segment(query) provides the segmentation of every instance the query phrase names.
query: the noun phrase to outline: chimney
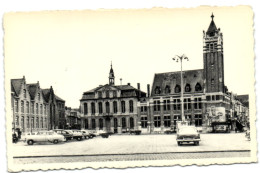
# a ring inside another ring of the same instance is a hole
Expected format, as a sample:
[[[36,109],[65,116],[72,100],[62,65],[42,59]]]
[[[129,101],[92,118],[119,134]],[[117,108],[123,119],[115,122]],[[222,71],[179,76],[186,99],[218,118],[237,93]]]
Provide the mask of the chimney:
[[[138,95],[138,97],[141,97],[140,84],[141,83],[137,83]]]
[[[128,82],[128,86],[131,86],[130,82],[129,84]]]
[[[147,97],[150,97],[150,84],[147,84]]]

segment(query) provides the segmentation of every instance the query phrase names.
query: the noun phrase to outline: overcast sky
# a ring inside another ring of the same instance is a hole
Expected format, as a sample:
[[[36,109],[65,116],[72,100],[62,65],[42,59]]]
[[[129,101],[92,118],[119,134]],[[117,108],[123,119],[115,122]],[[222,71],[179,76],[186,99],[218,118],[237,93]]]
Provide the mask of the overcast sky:
[[[223,9],[206,7],[198,9],[188,9],[184,10],[168,9],[110,11],[69,11],[22,13],[14,13],[4,16],[5,44],[5,72],[6,82],[13,78],[20,78],[25,75],[27,83],[35,83],[39,80],[41,88],[47,88],[52,85],[57,95],[65,100],[67,106],[78,107],[82,93],[100,85],[108,84],[108,76],[111,60],[115,74],[115,84],[120,85],[120,78],[124,79],[123,84],[131,83],[135,88],[141,82],[141,89],[146,92],[146,85],[151,84],[155,73],[167,72],[180,70],[180,64],[171,60],[176,55],[186,54],[191,61],[183,63],[184,70],[203,69],[203,30],[207,30],[211,20],[212,11],[215,16],[214,20],[217,26],[223,32],[224,46],[224,63],[225,83],[232,92],[239,94],[247,94],[254,91],[254,71],[252,13],[249,8],[240,7]]]

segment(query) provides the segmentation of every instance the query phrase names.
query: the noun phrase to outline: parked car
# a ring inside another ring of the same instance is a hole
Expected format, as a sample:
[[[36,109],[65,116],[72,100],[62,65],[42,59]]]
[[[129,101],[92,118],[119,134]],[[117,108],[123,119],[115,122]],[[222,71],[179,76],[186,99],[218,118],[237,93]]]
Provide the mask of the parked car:
[[[73,133],[69,131],[61,129],[54,129],[53,131],[57,133],[58,134],[63,135],[65,137],[66,141],[71,140],[73,137]]]
[[[82,132],[85,139],[90,139],[91,137],[90,133],[86,130],[81,130],[81,132]]]
[[[26,141],[28,145],[33,145],[34,143],[41,142],[50,142],[56,144],[60,142],[64,142],[66,140],[64,136],[56,133],[52,131],[42,131],[38,132],[35,132],[27,133],[25,137],[25,143]]]
[[[73,139],[77,139],[75,140],[81,141],[83,139],[83,135],[80,131],[79,133],[79,130],[67,130],[67,131],[72,133],[73,135]]]
[[[197,130],[195,126],[183,126],[179,128],[178,127],[177,135],[177,139],[176,137],[177,143],[179,146],[183,144],[184,143],[194,143],[194,145],[199,145],[199,141],[201,140],[200,137],[200,135]]]

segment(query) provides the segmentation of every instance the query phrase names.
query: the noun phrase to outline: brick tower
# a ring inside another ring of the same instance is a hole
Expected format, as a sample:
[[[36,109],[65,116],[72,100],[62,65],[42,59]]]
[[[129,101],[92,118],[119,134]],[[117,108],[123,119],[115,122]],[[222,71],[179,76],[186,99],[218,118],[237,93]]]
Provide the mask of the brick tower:
[[[224,71],[223,50],[223,35],[220,31],[219,27],[218,30],[214,22],[214,16],[212,13],[211,17],[212,19],[208,29],[207,32],[203,31],[203,52],[204,72],[205,91],[206,93],[217,92],[224,92]]]

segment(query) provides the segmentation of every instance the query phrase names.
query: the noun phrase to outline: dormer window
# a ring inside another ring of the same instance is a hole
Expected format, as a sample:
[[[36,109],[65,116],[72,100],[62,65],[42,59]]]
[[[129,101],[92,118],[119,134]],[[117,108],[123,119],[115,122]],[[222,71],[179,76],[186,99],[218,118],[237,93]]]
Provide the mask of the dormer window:
[[[156,86],[155,90],[155,94],[160,94],[161,92],[161,90],[159,86]]]
[[[116,91],[113,91],[113,97],[117,97],[117,95]]]
[[[102,98],[102,92],[100,90],[98,93],[98,98]]]
[[[169,94],[170,92],[170,87],[167,85],[166,84],[165,90],[165,94]]]
[[[175,89],[175,93],[180,93],[181,92],[181,88],[180,85],[176,85]]]
[[[186,84],[185,88],[185,92],[190,92],[191,91],[191,87],[190,84]]]
[[[198,83],[195,85],[195,91],[201,91],[202,89],[201,85]]]
[[[109,98],[109,91],[106,91],[106,98]]]

